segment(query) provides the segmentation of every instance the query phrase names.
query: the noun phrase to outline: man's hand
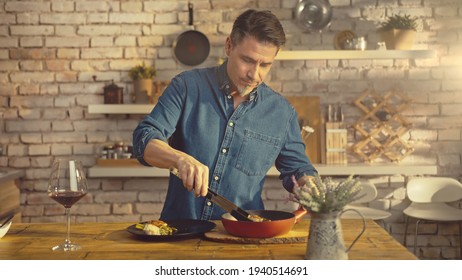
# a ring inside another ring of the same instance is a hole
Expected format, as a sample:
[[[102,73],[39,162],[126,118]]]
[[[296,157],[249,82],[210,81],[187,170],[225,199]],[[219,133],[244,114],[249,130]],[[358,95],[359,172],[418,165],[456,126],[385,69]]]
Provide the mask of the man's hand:
[[[183,182],[184,186],[190,191],[194,191],[196,197],[202,196],[206,196],[208,191],[209,181],[209,171],[208,167],[192,157],[188,156],[183,156],[178,159],[177,163],[177,167],[179,174],[179,176]]]
[[[297,181],[297,182],[299,186],[309,185],[309,183],[314,181],[315,177],[313,176],[308,176],[307,175],[300,177]]]
[[[157,139],[153,139],[148,144],[144,152],[144,160],[149,164],[161,168],[168,168],[171,170],[176,170],[177,176],[182,180],[185,187],[190,191],[194,191],[196,196],[207,196],[209,181],[208,183],[209,171],[208,167],[189,155],[181,151],[175,149],[168,145],[167,143]]]

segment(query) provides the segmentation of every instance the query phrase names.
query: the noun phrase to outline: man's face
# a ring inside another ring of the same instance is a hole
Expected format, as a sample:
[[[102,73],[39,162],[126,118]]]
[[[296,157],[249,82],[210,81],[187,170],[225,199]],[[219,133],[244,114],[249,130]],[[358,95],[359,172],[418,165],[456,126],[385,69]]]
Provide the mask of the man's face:
[[[271,68],[273,62],[278,51],[277,47],[271,44],[258,42],[254,37],[250,37],[246,36],[240,43],[233,45],[229,36],[227,39],[225,47],[226,55],[228,56],[227,73],[233,85],[233,89],[238,91],[241,96],[247,95],[265,79]]]

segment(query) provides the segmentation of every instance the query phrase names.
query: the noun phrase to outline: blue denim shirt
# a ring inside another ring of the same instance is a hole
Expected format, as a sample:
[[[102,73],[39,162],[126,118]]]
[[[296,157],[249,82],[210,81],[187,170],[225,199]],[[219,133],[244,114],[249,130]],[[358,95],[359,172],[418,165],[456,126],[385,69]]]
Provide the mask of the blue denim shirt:
[[[317,172],[305,154],[305,146],[302,140],[296,112],[286,99],[263,83],[250,94],[250,100],[243,102],[234,110],[233,98],[230,94],[231,85],[227,75],[226,62],[221,66],[193,70],[182,73],[173,78],[151,113],[142,120],[133,133],[134,156],[144,165],[150,165],[143,160],[144,149],[150,140],[159,139],[168,142],[173,148],[183,151],[209,167],[210,173],[210,188],[229,199],[242,208],[247,210],[264,208],[261,194],[267,172],[274,164],[281,174],[280,178],[285,188],[291,192],[293,185],[291,177],[293,174],[297,179],[304,175],[313,175]],[[185,218],[206,220],[219,218],[225,211],[204,197],[196,197],[184,187],[181,180],[174,176],[170,176],[167,195],[160,218],[166,220]]]

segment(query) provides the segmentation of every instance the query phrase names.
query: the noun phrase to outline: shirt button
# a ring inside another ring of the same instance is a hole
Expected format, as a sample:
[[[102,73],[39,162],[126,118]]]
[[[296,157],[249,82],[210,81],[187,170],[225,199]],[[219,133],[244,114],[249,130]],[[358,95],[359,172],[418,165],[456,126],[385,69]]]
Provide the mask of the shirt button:
[[[228,89],[229,89],[229,85],[226,85],[225,88]]]
[[[219,180],[219,176],[214,176],[214,180],[217,181]]]
[[[212,202],[208,201],[207,204],[207,206],[212,206]]]
[[[230,99],[233,97],[231,95],[227,95],[227,98]]]
[[[222,150],[222,153],[226,153],[227,151],[226,147],[225,149],[224,147]]]
[[[229,126],[233,127],[235,125],[233,124],[235,123],[231,122],[230,121]]]

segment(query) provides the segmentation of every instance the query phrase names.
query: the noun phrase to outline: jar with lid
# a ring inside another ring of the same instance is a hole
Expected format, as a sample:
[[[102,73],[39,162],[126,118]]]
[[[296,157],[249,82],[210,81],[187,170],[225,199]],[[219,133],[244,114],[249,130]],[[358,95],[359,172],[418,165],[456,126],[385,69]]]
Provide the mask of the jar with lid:
[[[123,104],[123,88],[118,86],[112,81],[112,83],[104,87],[104,103],[107,104]]]

